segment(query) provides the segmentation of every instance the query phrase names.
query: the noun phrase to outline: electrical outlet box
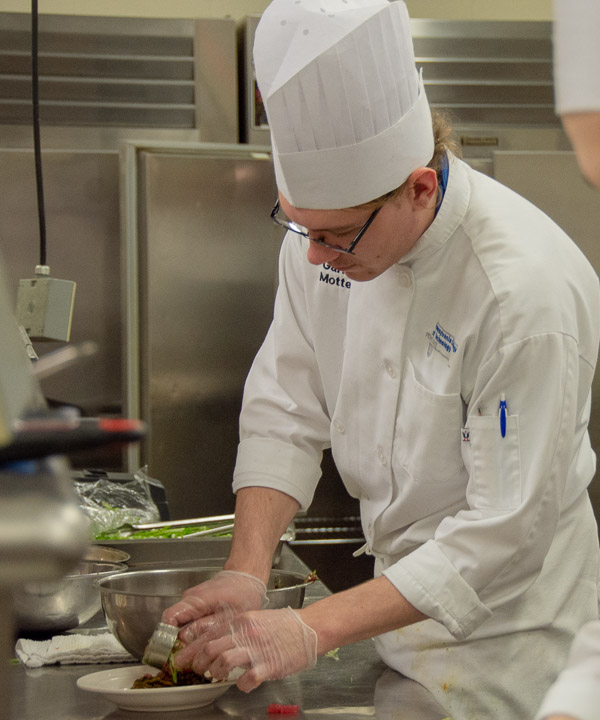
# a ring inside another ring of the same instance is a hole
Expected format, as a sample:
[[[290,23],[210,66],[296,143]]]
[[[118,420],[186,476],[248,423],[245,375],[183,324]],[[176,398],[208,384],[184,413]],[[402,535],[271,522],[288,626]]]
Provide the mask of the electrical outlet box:
[[[16,315],[19,322],[32,340],[48,340],[69,341],[71,330],[76,282],[52,278],[38,272],[39,265],[36,269],[36,277],[31,279],[23,279],[19,281]]]

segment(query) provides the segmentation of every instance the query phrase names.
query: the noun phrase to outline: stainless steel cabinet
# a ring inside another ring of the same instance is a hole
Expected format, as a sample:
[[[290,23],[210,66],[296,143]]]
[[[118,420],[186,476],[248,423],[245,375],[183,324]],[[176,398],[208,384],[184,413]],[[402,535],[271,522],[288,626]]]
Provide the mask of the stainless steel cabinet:
[[[130,288],[126,310],[128,413],[148,420],[151,434],[141,448],[131,448],[130,466],[147,463],[151,475],[160,479],[166,487],[173,516],[182,517],[216,514],[233,509],[231,484],[238,439],[238,417],[245,378],[272,318],[278,252],[283,233],[268,218],[276,194],[271,159],[266,149],[237,145],[128,145],[124,151],[123,168],[126,287]]]

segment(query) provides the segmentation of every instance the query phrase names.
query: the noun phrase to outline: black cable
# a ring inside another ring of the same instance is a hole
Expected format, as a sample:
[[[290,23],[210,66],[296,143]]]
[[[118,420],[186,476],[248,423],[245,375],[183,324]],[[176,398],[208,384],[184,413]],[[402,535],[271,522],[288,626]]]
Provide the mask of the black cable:
[[[32,18],[32,89],[33,119],[34,150],[36,178],[40,247],[40,265],[47,265],[46,230],[43,187],[41,153],[39,109],[38,34],[38,0],[32,0],[32,8],[31,12]]]

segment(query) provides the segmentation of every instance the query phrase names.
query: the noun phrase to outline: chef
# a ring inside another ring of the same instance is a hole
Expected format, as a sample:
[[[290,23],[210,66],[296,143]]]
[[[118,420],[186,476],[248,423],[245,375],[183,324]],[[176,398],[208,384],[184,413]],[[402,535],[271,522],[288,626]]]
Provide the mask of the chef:
[[[175,663],[222,677],[234,666],[247,668],[237,684],[243,691],[314,665],[318,655],[371,636],[387,665],[424,686],[455,720],[531,718],[566,657],[573,635],[586,622],[598,618],[599,537],[587,490],[596,466],[587,431],[591,387],[598,347],[600,296],[597,276],[575,244],[542,212],[497,182],[472,170],[453,153],[443,120],[431,114],[422,79],[416,68],[405,3],[382,0],[273,0],[258,25],[254,50],[256,75],[269,119],[278,194],[271,218],[288,229],[282,245],[274,320],[246,381],[234,482],[236,517],[231,553],[221,575],[187,591],[181,601],[167,610],[162,620],[182,627]],[[296,512],[309,507],[320,476],[321,451],[329,445],[347,491],[359,500],[366,552],[375,557],[375,578],[297,610],[264,608],[265,586],[275,545]]]

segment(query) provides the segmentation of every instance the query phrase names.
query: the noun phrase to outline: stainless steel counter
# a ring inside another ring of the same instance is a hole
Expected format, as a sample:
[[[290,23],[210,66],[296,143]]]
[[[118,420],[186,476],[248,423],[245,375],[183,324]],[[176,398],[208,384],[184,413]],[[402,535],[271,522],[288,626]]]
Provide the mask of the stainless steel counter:
[[[298,718],[326,719],[332,717],[349,720],[373,717],[383,720],[442,720],[447,714],[421,686],[386,668],[377,655],[372,640],[339,649],[339,661],[327,656],[320,658],[315,668],[282,680],[264,683],[252,693],[246,694],[233,687],[212,705],[190,711],[175,711],[169,714],[167,720],[244,718],[250,720],[266,719],[269,703],[296,704],[302,708]],[[159,720],[165,713],[133,712],[121,710],[100,696],[80,690],[76,685],[77,678],[88,673],[108,669],[109,665],[82,665],[48,666],[38,669],[28,669],[21,665],[11,666],[8,677],[12,693],[10,720],[130,720]],[[284,547],[281,566],[291,570],[307,569],[289,548]],[[330,593],[318,582],[308,588],[305,605]],[[8,717],[0,711],[0,718]]]

